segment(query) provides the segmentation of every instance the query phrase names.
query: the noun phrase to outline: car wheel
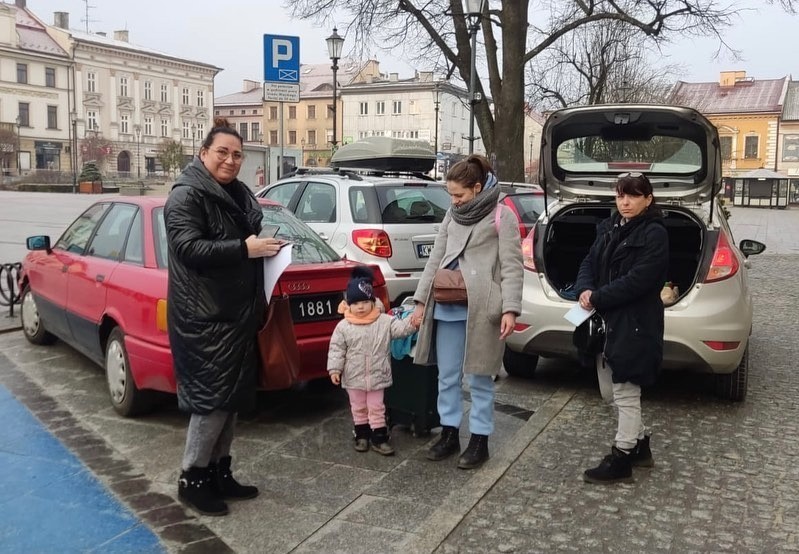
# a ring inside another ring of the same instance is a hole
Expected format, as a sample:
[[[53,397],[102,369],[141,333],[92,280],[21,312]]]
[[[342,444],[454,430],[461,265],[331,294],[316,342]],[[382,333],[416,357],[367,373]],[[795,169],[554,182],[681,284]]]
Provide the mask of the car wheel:
[[[535,372],[539,358],[537,355],[532,355],[516,352],[505,346],[503,358],[503,364],[506,372],[510,375],[515,377],[532,378]]]
[[[125,335],[119,327],[115,327],[110,334],[106,346],[105,369],[109,394],[112,405],[116,412],[125,417],[130,417],[146,411],[150,407],[149,395],[137,388],[131,375],[129,360],[124,341]]]
[[[736,370],[729,374],[719,375],[715,375],[716,392],[721,397],[731,401],[743,401],[747,395],[748,383],[749,347],[747,343],[743,356]]]
[[[21,311],[20,315],[23,332],[27,340],[32,343],[38,345],[43,345],[55,343],[56,337],[47,331],[41,318],[38,309],[34,296],[29,286],[26,285],[22,293],[21,300]]]

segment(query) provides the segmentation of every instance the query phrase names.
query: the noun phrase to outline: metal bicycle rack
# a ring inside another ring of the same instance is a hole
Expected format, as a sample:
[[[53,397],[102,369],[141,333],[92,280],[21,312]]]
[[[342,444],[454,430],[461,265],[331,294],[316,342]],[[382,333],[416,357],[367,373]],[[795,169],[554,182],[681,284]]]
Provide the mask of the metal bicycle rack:
[[[4,306],[9,308],[9,317],[14,317],[14,305],[20,302],[20,291],[17,286],[22,265],[18,262],[15,263],[5,263],[0,266],[0,306]]]

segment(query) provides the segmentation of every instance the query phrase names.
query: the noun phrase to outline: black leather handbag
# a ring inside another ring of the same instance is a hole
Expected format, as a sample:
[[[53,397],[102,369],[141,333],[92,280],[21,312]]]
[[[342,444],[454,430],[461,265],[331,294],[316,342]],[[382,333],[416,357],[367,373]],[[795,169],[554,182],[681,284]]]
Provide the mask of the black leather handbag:
[[[595,355],[603,351],[605,338],[605,326],[604,321],[598,313],[594,313],[580,325],[576,327],[573,333],[573,344],[581,353]]]

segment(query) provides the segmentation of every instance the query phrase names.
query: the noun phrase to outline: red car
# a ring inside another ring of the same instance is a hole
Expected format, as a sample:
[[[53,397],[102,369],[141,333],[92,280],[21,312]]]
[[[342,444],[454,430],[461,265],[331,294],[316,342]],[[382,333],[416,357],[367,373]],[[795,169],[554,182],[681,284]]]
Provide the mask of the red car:
[[[47,344],[60,338],[105,368],[111,402],[118,413],[126,417],[144,411],[150,404],[151,391],[176,392],[176,385],[166,327],[166,310],[168,249],[163,213],[166,197],[119,197],[94,203],[71,224],[53,246],[46,235],[29,237],[26,244],[30,252],[23,261],[20,282],[22,327],[26,338],[33,344]],[[302,366],[297,382],[327,376],[326,359],[330,335],[341,316],[336,312],[355,262],[343,260],[312,230],[279,204],[268,200],[261,200],[265,223],[278,227],[276,236],[293,242],[292,263],[280,277],[271,295],[288,295]],[[376,293],[385,306],[389,305],[384,279],[378,267],[374,267]]]

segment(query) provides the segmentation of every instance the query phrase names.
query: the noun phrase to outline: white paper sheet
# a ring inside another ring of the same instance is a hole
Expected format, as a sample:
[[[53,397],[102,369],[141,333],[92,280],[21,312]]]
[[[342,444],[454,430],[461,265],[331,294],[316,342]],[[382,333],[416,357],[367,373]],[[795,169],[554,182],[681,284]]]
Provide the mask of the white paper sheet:
[[[595,313],[595,309],[588,310],[581,307],[579,303],[575,303],[575,304],[564,316],[564,318],[577,327],[578,326],[588,319],[591,315]]]
[[[264,258],[264,287],[267,304],[269,303],[273,290],[279,278],[288,265],[290,265],[292,260],[292,251],[293,249],[291,244],[287,244],[274,256]]]

